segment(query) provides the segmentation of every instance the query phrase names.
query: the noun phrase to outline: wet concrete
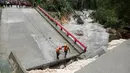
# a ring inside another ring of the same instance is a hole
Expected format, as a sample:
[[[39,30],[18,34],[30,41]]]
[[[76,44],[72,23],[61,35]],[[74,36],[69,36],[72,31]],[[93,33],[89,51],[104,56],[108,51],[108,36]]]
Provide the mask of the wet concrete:
[[[14,51],[24,67],[27,69],[37,66],[42,65],[47,63],[52,62],[57,60],[56,57],[55,49],[60,45],[61,46],[68,42],[67,41],[59,35],[59,33],[55,31],[49,23],[34,9],[30,8],[23,9],[15,8],[4,8],[2,12],[2,17],[0,29],[0,55],[2,59],[7,59],[8,55],[9,55],[10,51]],[[67,59],[68,58],[74,56],[78,54],[80,54],[70,45],[69,44],[70,50],[72,52],[68,53]],[[64,59],[64,54],[63,49],[61,52],[60,59]]]
[[[127,41],[126,41],[112,50],[108,52],[100,57],[95,61],[91,63],[85,67],[80,70],[74,73],[129,73],[130,71],[130,63],[129,65],[130,61],[130,40],[129,40]]]

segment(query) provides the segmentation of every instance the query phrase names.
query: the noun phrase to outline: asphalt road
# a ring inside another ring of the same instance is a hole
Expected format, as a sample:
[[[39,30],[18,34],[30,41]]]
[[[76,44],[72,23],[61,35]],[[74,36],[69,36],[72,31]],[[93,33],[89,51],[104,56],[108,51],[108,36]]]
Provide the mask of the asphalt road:
[[[120,45],[109,52],[108,52],[100,57],[95,61],[91,63],[85,67],[80,70],[74,73],[130,73],[130,40],[129,40],[125,42]]]
[[[17,8],[13,7],[15,8],[4,8],[2,12],[2,17],[0,29],[0,57],[3,59],[7,59],[8,56],[10,52],[11,51],[15,52],[18,58],[21,62],[23,66],[27,69],[30,68],[44,64],[58,60],[56,58],[55,48],[56,49],[59,45],[61,46],[68,42],[60,36],[62,35],[59,35],[45,19],[34,9],[30,8],[24,8],[26,9],[21,8]],[[71,52],[70,54],[69,52],[67,57],[69,57],[74,56],[78,54],[73,48],[71,45],[69,45]],[[61,52],[60,59],[61,59],[65,58],[62,56],[64,56],[63,49]]]

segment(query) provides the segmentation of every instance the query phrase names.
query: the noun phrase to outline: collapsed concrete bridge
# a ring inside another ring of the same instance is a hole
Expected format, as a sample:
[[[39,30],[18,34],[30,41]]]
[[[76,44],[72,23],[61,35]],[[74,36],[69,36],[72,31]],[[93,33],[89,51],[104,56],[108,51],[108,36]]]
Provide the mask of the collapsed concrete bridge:
[[[79,55],[85,52],[87,47],[78,40],[69,32],[58,22],[55,20],[45,12],[42,8],[38,6],[36,9],[30,8],[14,8],[16,7],[8,8],[4,8],[2,11],[2,15],[0,31],[1,37],[0,36],[1,41],[0,52],[2,54],[2,58],[7,59],[11,51],[13,51],[16,55],[21,63],[22,66],[27,70],[29,70],[44,67],[56,64],[57,63],[65,61],[66,59],[70,59]],[[69,45],[71,53],[68,53],[67,57],[68,58],[64,59],[64,55],[63,51],[61,51],[62,53],[60,56],[60,60],[57,60],[56,57],[55,49],[59,46],[61,46],[65,44],[66,43]]]

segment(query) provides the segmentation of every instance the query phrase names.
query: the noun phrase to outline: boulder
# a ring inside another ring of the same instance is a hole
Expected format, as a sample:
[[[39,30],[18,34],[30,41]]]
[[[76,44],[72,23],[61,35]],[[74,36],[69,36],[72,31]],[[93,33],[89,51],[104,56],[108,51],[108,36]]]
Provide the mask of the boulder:
[[[84,24],[84,21],[80,18],[82,17],[78,17],[77,22],[77,24]]]
[[[78,36],[83,36],[83,32],[80,28],[80,30],[78,30],[74,33]]]

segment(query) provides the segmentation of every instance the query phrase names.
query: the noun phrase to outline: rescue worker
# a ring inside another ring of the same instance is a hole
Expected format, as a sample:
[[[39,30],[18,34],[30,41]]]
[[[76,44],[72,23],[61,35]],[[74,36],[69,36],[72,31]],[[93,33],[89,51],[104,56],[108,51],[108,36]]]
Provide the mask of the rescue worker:
[[[70,50],[67,44],[66,44],[63,46],[61,47],[64,48],[64,52],[65,54],[64,58],[66,58],[68,51],[68,49],[70,53]]]
[[[59,48],[56,48],[57,59],[59,60],[59,58],[61,47],[57,47]]]

